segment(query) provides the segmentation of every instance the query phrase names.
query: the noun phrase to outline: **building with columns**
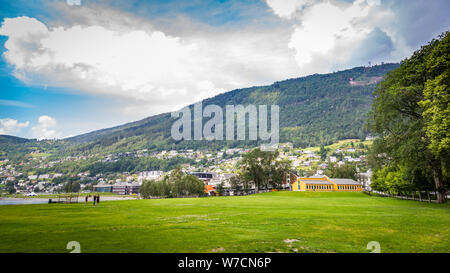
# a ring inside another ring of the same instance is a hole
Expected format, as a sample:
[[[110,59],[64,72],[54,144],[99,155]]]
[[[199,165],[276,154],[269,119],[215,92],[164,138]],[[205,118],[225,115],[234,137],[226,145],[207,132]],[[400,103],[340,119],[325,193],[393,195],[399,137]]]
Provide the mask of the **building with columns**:
[[[327,192],[325,191],[342,192],[359,192],[363,191],[363,186],[362,184],[351,179],[333,178],[329,178],[326,176],[319,178],[306,178],[298,177],[297,180],[293,182],[291,187],[293,191],[320,191]]]

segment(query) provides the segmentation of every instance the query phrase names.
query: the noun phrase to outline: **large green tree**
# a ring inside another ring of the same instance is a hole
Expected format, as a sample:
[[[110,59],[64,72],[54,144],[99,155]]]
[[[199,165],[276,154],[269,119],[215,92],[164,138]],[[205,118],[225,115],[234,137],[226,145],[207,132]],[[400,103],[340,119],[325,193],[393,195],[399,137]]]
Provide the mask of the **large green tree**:
[[[436,156],[443,159],[448,159],[450,155],[450,109],[449,105],[450,99],[450,35],[447,33],[431,52],[426,64],[426,68],[429,79],[425,82],[424,99],[418,103],[423,109],[423,115],[425,122],[425,130],[430,142],[429,147]]]
[[[280,186],[285,173],[291,170],[291,163],[287,160],[276,160],[279,154],[278,151],[271,152],[269,151],[262,151],[259,147],[246,154],[241,163],[241,176],[246,182],[254,184],[257,194],[261,188],[266,188],[270,185],[276,188]]]
[[[245,180],[241,174],[237,174],[236,176],[231,176],[233,177],[229,178],[229,181],[231,188],[237,191],[241,191],[245,193],[246,195],[250,191],[253,184],[254,183],[250,180]]]
[[[157,197],[176,197],[199,196],[204,195],[204,183],[199,179],[195,176],[183,173],[179,167],[176,167],[170,174],[165,176],[161,179],[156,181],[154,180],[144,181],[140,189],[140,193],[144,198]]]
[[[326,175],[329,177],[336,178],[349,178],[355,180],[357,180],[357,175],[356,164],[347,163],[341,166],[335,163],[330,163],[324,173]]]
[[[448,105],[449,47],[449,32],[442,35],[417,51],[408,59],[402,61],[400,67],[389,73],[374,92],[375,98],[369,117],[368,123],[371,131],[378,136],[371,150],[373,159],[378,162],[373,164],[375,171],[387,167],[392,168],[397,173],[390,175],[385,174],[386,179],[394,177],[399,178],[394,180],[404,182],[403,177],[418,188],[422,186],[424,180],[434,182],[434,186],[437,192],[437,200],[441,203],[446,201],[448,182],[448,134],[449,110]],[[402,172],[401,179],[399,172]]]

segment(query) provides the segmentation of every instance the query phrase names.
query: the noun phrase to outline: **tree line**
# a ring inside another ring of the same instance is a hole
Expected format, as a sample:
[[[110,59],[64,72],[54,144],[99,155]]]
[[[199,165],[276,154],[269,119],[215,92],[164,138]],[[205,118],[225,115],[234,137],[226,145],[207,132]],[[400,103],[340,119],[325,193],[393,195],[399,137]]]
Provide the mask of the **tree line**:
[[[246,193],[247,193],[254,188],[256,193],[258,193],[262,190],[273,189],[281,189],[285,175],[292,170],[292,165],[289,159],[278,160],[279,151],[263,151],[259,148],[255,148],[244,156],[238,167],[237,175],[229,178],[229,183],[232,189]],[[223,191],[223,184],[216,188],[219,192]]]
[[[240,163],[238,167],[237,175],[229,178],[229,183],[232,189],[248,193],[253,187],[258,194],[261,190],[272,189],[280,189],[285,176],[292,168],[291,163],[288,159],[278,160],[279,151],[263,151],[259,148],[256,148],[246,154]],[[144,198],[159,197],[167,198],[174,197],[181,197],[200,196],[205,195],[205,184],[195,176],[183,173],[178,166],[168,175],[159,180],[154,180],[144,181],[140,189],[140,193]],[[216,192],[223,193],[224,189],[224,182],[216,186]]]
[[[379,85],[374,93],[375,97],[368,120],[368,127],[377,138],[370,150],[369,159],[370,164],[373,169],[372,186],[374,190],[396,194],[408,191],[436,190],[438,203],[446,202],[449,184],[450,144],[450,94],[449,90],[450,82],[450,32],[445,32],[417,51],[409,58],[401,62],[400,67],[387,74],[383,82]]]
[[[152,180],[144,181],[139,191],[142,197],[147,199],[148,198],[157,197],[162,198],[185,197],[197,197],[205,195],[205,187],[204,183],[200,179],[195,176],[183,173],[179,167],[176,167],[170,174],[165,176],[159,180]]]

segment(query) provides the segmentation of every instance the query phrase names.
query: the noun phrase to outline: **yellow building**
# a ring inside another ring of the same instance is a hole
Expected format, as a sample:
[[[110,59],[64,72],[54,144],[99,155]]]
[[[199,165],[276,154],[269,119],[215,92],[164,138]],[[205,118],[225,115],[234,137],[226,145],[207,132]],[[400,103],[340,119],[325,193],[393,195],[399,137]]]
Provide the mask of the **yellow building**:
[[[323,192],[330,191],[346,191],[359,192],[363,190],[363,188],[361,184],[351,179],[345,179],[329,178],[325,176],[321,178],[302,178],[300,177],[291,185],[292,191],[325,191]]]

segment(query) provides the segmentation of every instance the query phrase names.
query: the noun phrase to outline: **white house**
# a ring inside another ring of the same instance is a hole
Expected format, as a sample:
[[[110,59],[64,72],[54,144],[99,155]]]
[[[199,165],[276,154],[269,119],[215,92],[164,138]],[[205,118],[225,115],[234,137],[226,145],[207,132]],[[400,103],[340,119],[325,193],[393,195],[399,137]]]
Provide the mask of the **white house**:
[[[39,174],[39,179],[49,179],[50,177],[50,175],[48,174],[41,174],[40,176]]]
[[[162,176],[164,172],[162,171],[146,171],[139,173],[138,177],[138,181],[141,182],[144,180],[157,180]]]

